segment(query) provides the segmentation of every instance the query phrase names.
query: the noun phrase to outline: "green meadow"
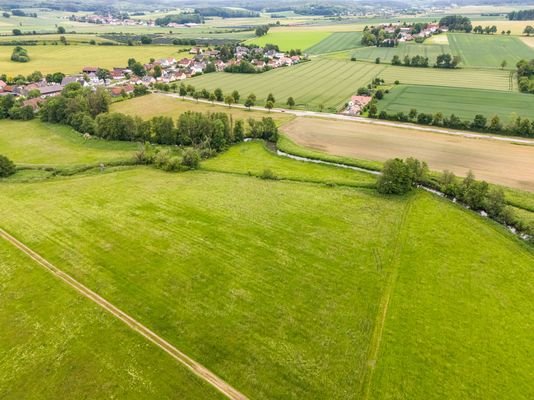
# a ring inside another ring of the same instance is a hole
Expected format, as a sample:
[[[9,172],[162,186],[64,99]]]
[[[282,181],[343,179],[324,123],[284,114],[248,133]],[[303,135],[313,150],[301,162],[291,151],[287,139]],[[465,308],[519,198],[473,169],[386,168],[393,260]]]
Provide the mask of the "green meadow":
[[[131,159],[138,145],[134,143],[122,142],[112,142],[95,139],[85,139],[77,132],[66,126],[42,123],[36,120],[27,122],[7,120],[1,120],[0,125],[0,153],[8,157],[18,165],[49,166],[65,166],[95,164],[121,160]]]
[[[462,62],[462,66],[469,67],[501,68],[501,62],[505,60],[507,64],[506,69],[514,69],[517,62],[522,59],[534,59],[534,50],[518,38],[513,36],[491,35],[469,34],[449,34],[448,37],[452,54],[461,56]]]
[[[464,119],[471,120],[478,114],[482,114],[489,119],[497,114],[505,124],[515,116],[525,117],[530,119],[534,119],[534,96],[515,92],[504,93],[503,91],[446,87],[406,85],[400,85],[393,88],[378,104],[379,110],[384,110],[389,113],[403,112],[407,113],[414,107],[418,112],[431,113],[440,112],[447,116],[453,113]]]
[[[386,197],[375,194],[372,176],[346,169],[299,162],[276,156],[260,142],[247,142],[203,163],[201,171],[172,174],[144,167],[102,174],[91,174],[24,184],[0,182],[1,226],[63,270],[103,296],[230,383],[251,398],[346,398],[350,395],[371,398],[442,398],[447,392],[460,399],[481,398],[525,398],[534,388],[526,372],[534,368],[528,352],[528,327],[533,321],[532,265],[534,253],[502,227],[424,191],[401,197]],[[50,284],[44,284],[51,310],[46,319],[69,308],[77,313],[66,315],[80,325],[88,313],[72,304],[85,303],[66,288],[59,287],[65,294],[49,296]],[[41,279],[24,277],[10,282],[13,290],[28,293],[27,285],[36,285],[50,277],[38,269]],[[0,378],[10,389],[17,357],[5,359]],[[164,381],[180,384],[181,372],[146,357],[145,361],[165,368]],[[152,397],[165,398],[169,387],[155,384],[150,385]],[[57,395],[56,381],[43,381],[37,380],[40,389]],[[31,359],[30,368],[53,358],[53,352]],[[63,332],[56,326],[49,331],[50,340],[59,340]],[[16,310],[1,305],[0,313],[11,319]],[[10,346],[12,334],[0,336],[0,346]],[[122,343],[122,335],[110,330],[105,336]],[[277,179],[259,179],[267,168]],[[193,390],[191,397],[209,397]]]
[[[153,397],[161,399],[221,399],[221,395],[142,337],[45,270],[4,240],[0,240],[0,326],[0,397],[5,400],[34,399],[128,398],[137,399]]]

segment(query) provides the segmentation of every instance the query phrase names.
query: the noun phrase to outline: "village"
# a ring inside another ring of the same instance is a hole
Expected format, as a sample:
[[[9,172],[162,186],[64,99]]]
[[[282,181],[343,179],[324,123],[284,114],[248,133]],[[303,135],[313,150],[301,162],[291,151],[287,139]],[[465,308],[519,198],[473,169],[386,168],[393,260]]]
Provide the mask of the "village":
[[[0,96],[13,95],[22,99],[22,106],[29,106],[36,112],[39,108],[39,104],[49,97],[59,95],[68,83],[78,82],[84,87],[94,88],[103,87],[107,88],[111,96],[115,98],[133,95],[137,87],[151,88],[158,84],[165,85],[171,85],[207,73],[227,71],[237,73],[233,68],[246,65],[254,70],[243,73],[261,73],[273,69],[291,66],[307,60],[306,56],[297,55],[298,50],[287,53],[281,52],[274,48],[249,47],[240,45],[235,47],[224,46],[218,49],[195,47],[191,48],[188,52],[190,56],[177,59],[173,57],[160,59],[151,59],[149,63],[142,64],[134,59],[128,60],[128,65],[123,67],[115,67],[109,70],[98,66],[84,66],[78,74],[68,75],[58,73],[45,77],[40,74],[41,79],[24,84],[7,84],[8,79],[0,80]],[[144,88],[138,92],[147,92]]]

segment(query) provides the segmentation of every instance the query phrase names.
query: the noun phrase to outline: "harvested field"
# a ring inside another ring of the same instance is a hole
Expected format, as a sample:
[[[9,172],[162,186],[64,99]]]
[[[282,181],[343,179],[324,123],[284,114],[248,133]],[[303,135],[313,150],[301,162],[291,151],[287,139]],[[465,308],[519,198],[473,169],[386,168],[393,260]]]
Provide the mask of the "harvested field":
[[[494,183],[527,190],[534,191],[534,146],[521,145],[498,142],[490,140],[472,139],[412,130],[408,128],[399,128],[352,122],[343,122],[339,121],[334,124],[328,120],[309,118],[298,118],[283,127],[282,131],[292,140],[300,145],[336,155],[353,157],[358,159],[383,161],[395,157],[415,157],[427,162],[431,169],[440,171],[447,169],[463,176],[471,169],[478,178]]]

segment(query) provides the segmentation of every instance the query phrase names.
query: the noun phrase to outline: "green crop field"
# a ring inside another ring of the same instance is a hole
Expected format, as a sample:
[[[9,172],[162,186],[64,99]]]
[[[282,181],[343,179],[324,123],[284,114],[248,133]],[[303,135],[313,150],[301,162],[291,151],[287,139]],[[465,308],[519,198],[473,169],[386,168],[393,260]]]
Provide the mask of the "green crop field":
[[[500,68],[501,63],[504,59],[507,63],[506,69],[514,69],[517,62],[522,59],[534,59],[534,50],[528,46],[519,39],[515,37],[496,35],[464,34],[449,34],[448,36],[452,54],[459,55],[462,59],[462,65],[469,67]]]
[[[252,176],[266,167],[288,179],[332,182],[359,181],[359,174],[320,165],[306,165],[272,156],[258,143],[246,143],[204,164],[210,171],[169,174],[146,168],[27,184],[2,183],[0,218],[3,227],[43,256],[157,332],[180,349],[215,372],[251,398],[345,398],[350,395],[368,393],[370,398],[442,398],[445,392],[456,398],[502,398],[511,393],[519,399],[534,389],[527,372],[534,368],[528,349],[534,294],[531,286],[534,255],[504,229],[472,213],[422,191],[405,197],[381,197],[372,190],[302,182],[262,180]],[[4,380],[13,368],[14,359],[8,359],[0,374]],[[158,386],[153,386],[154,397],[161,397]],[[46,391],[51,382],[42,382],[40,389]],[[168,367],[164,379],[175,373]],[[114,332],[107,337],[120,339]]]
[[[400,56],[401,61],[407,56],[412,57],[417,55],[429,58],[429,63],[431,66],[435,64],[437,57],[442,54],[451,53],[451,50],[448,44],[431,44],[401,43],[396,47],[366,47],[354,50],[351,54],[351,57],[354,57],[358,60],[365,60],[374,62],[378,57],[383,62],[390,63],[394,55]]]
[[[66,126],[42,123],[36,120],[27,122],[6,120],[0,120],[0,154],[7,156],[18,164],[25,164],[59,166],[92,164],[119,160],[130,159],[137,148],[137,144],[125,142],[112,142],[95,139],[86,140],[78,133]]]
[[[429,86],[400,85],[396,87],[379,102],[379,110],[384,110],[390,113],[403,112],[408,113],[413,107],[419,112],[431,113],[442,112],[446,117],[452,113],[464,119],[471,120],[477,114],[482,114],[489,119],[495,115],[499,116],[503,122],[507,123],[513,117],[519,116],[534,119],[534,96],[513,92],[504,93],[502,91]]]
[[[0,397],[5,400],[32,399],[130,398],[189,399],[218,399],[222,397],[211,388],[142,337],[47,272],[4,240],[0,240],[0,274],[2,281],[0,288],[0,326]]]
[[[284,107],[288,96],[293,96],[297,104],[296,108],[314,110],[318,109],[321,103],[325,106],[325,110],[337,111],[360,86],[364,86],[387,67],[361,63],[357,64],[346,61],[339,61],[319,59],[299,65],[282,68],[260,74],[244,74],[214,73],[194,78],[189,82],[197,88],[212,90],[219,87],[225,92],[230,92],[235,89],[245,96],[253,92],[257,97],[257,105],[263,106],[269,93],[273,93],[276,100],[276,106]]]
[[[310,48],[329,36],[330,32],[316,31],[297,31],[293,32],[279,31],[272,30],[267,35],[246,41],[249,44],[255,44],[261,46],[268,44],[273,44],[278,45],[281,50],[286,51],[293,49],[298,49],[303,50]]]
[[[26,63],[12,62],[10,58],[13,50],[13,46],[0,46],[0,74],[6,74],[11,77],[20,74],[27,75],[36,70],[46,74],[60,71],[64,73],[79,73],[86,66],[97,66],[110,69],[114,67],[127,65],[127,59],[133,58],[146,63],[151,58],[159,58],[172,57],[179,59],[183,54],[178,53],[178,48],[174,46],[102,46],[80,45],[39,45],[35,46],[26,46],[31,61]]]
[[[310,48],[306,49],[306,53],[311,54],[316,54],[329,53],[347,50],[362,47],[361,43],[362,33],[360,32],[335,32]]]

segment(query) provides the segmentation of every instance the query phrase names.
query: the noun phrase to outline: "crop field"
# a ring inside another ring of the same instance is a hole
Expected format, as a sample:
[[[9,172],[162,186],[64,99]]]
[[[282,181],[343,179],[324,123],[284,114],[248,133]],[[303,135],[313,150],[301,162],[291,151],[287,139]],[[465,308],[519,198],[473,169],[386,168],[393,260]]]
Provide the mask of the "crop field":
[[[435,63],[437,57],[442,54],[451,52],[447,43],[441,44],[431,44],[401,43],[396,47],[368,47],[357,49],[352,52],[351,57],[354,57],[358,60],[365,60],[374,62],[376,58],[380,58],[381,62],[390,63],[394,55],[400,56],[401,62],[406,55],[410,57],[418,55],[429,58],[429,64],[432,65]]]
[[[0,153],[12,159],[16,164],[24,164],[58,166],[94,164],[102,162],[130,159],[137,148],[137,144],[126,142],[112,142],[95,139],[86,140],[78,133],[69,127],[60,125],[46,124],[36,120],[27,122],[7,120],[0,120]]]
[[[519,39],[511,36],[470,34],[449,34],[448,36],[452,54],[461,56],[462,61],[462,65],[468,67],[500,68],[501,63],[503,60],[507,62],[507,69],[514,69],[517,62],[522,59],[530,59],[534,58],[534,49],[529,47]]]
[[[43,400],[87,398],[139,398],[144,397],[196,399],[222,399],[215,391],[157,348],[43,269],[4,240],[0,240],[0,275],[2,279],[0,295],[0,354],[0,397],[5,400],[38,398]]]
[[[305,50],[309,54],[319,54],[335,52],[347,50],[362,47],[361,43],[362,33],[360,32],[337,32],[332,34],[313,46]]]
[[[430,86],[400,85],[391,90],[378,104],[379,110],[384,110],[390,113],[403,112],[407,113],[414,107],[418,112],[433,113],[440,112],[447,116],[453,113],[465,120],[472,120],[476,114],[482,114],[489,119],[495,115],[499,116],[505,124],[518,116],[534,119],[534,96],[517,92],[511,92],[503,93],[503,91]]]
[[[48,34],[44,35],[31,35],[9,36],[0,36],[0,43],[11,42],[15,41],[20,42],[32,42],[36,41],[39,45],[45,42],[48,44],[56,42],[56,43],[60,43],[60,36],[65,36],[69,44],[70,43],[89,43],[92,39],[97,43],[109,42],[113,43],[114,41],[99,37],[99,36],[88,34],[67,34],[63,35],[55,34]]]
[[[247,120],[249,118],[260,119],[263,117],[271,117],[278,125],[293,119],[292,115],[277,113],[271,113],[253,110],[249,111],[243,108],[229,107],[216,102],[214,105],[201,102],[196,102],[189,100],[185,100],[163,94],[152,94],[114,103],[113,103],[110,110],[112,112],[119,112],[134,116],[138,116],[144,119],[149,119],[155,116],[167,116],[176,119],[183,113],[187,111],[204,112],[221,112],[229,114],[235,119]],[[246,97],[249,93],[241,93],[241,97]]]
[[[183,54],[178,53],[178,48],[174,46],[102,46],[80,45],[39,45],[35,46],[26,46],[31,60],[26,63],[12,62],[10,58],[13,50],[13,46],[0,46],[0,74],[6,74],[11,77],[20,74],[27,75],[36,70],[46,74],[60,71],[64,73],[79,73],[84,66],[98,66],[109,69],[114,67],[126,65],[128,59],[133,57],[142,62],[148,62],[150,58],[160,58],[171,57],[180,58]]]
[[[416,370],[419,384],[406,386],[405,398],[434,398],[450,389],[456,398],[469,398],[475,391],[483,398],[528,393],[533,388],[526,372],[534,367],[526,349],[533,294],[530,285],[534,256],[502,228],[425,192],[396,198],[378,196],[371,190],[284,181],[266,181],[247,175],[251,161],[231,161],[232,157],[258,158],[258,142],[239,146],[232,152],[211,160],[213,171],[170,174],[144,168],[96,176],[78,177],[37,184],[2,184],[0,218],[2,226],[46,258],[130,314],[252,398],[344,398],[353,393],[369,393],[369,399],[396,396],[403,382],[411,382]],[[272,160],[261,154],[257,163],[292,173],[292,168]],[[316,165],[307,173],[303,164],[293,171],[295,177],[316,176]],[[445,245],[456,249],[452,259],[434,254]],[[332,180],[335,168],[326,167],[318,178]],[[8,359],[1,375],[4,380],[16,359]],[[455,369],[449,373],[451,358],[442,356],[442,347],[453,356]],[[405,294],[415,287],[418,291],[415,302]],[[152,386],[154,397],[164,398],[156,384]],[[393,341],[406,343],[407,348],[392,345]],[[477,282],[474,296],[467,290]],[[166,367],[165,379],[175,371]],[[511,274],[522,279],[503,279]],[[468,313],[458,312],[468,304]],[[86,207],[103,203],[106,207]],[[41,389],[52,383],[43,381]],[[475,252],[472,241],[479,243]]]
[[[525,37],[521,37],[521,40],[527,45],[532,48],[534,48],[534,36],[523,36]]]
[[[393,84],[397,79],[401,84],[430,85],[445,87],[452,87],[482,89],[489,89],[503,91],[515,90],[517,86],[515,77],[511,76],[510,71],[504,71],[497,69],[477,69],[465,68],[452,70],[448,69],[426,68],[416,68],[397,66],[390,66],[379,73],[379,76],[384,79],[386,83]]]
[[[281,31],[279,32],[273,29],[268,34],[258,38],[252,39],[245,43],[254,44],[259,46],[263,46],[267,44],[274,44],[279,46],[280,50],[287,51],[295,49],[305,50],[317,44],[330,35],[330,32],[316,31],[302,31],[287,32]]]
[[[520,145],[489,140],[478,140],[414,130],[407,127],[401,128],[363,123],[327,120],[314,118],[297,118],[282,127],[282,131],[292,140],[299,145],[330,154],[364,160],[384,161],[396,157],[406,158],[412,156],[427,162],[432,170],[441,171],[447,169],[461,176],[465,176],[470,168],[479,179],[515,188],[534,191],[534,146]]]
[[[317,110],[322,103],[327,111],[338,111],[343,105],[358,88],[366,85],[387,67],[372,64],[318,59],[300,65],[282,68],[260,74],[244,74],[214,73],[194,78],[190,82],[198,89],[206,88],[211,91],[219,87],[225,92],[231,92],[235,89],[245,96],[253,92],[257,97],[257,105],[263,106],[269,93],[273,93],[276,100],[276,106],[284,106],[288,97],[292,96],[297,104],[296,108],[300,109]]]

